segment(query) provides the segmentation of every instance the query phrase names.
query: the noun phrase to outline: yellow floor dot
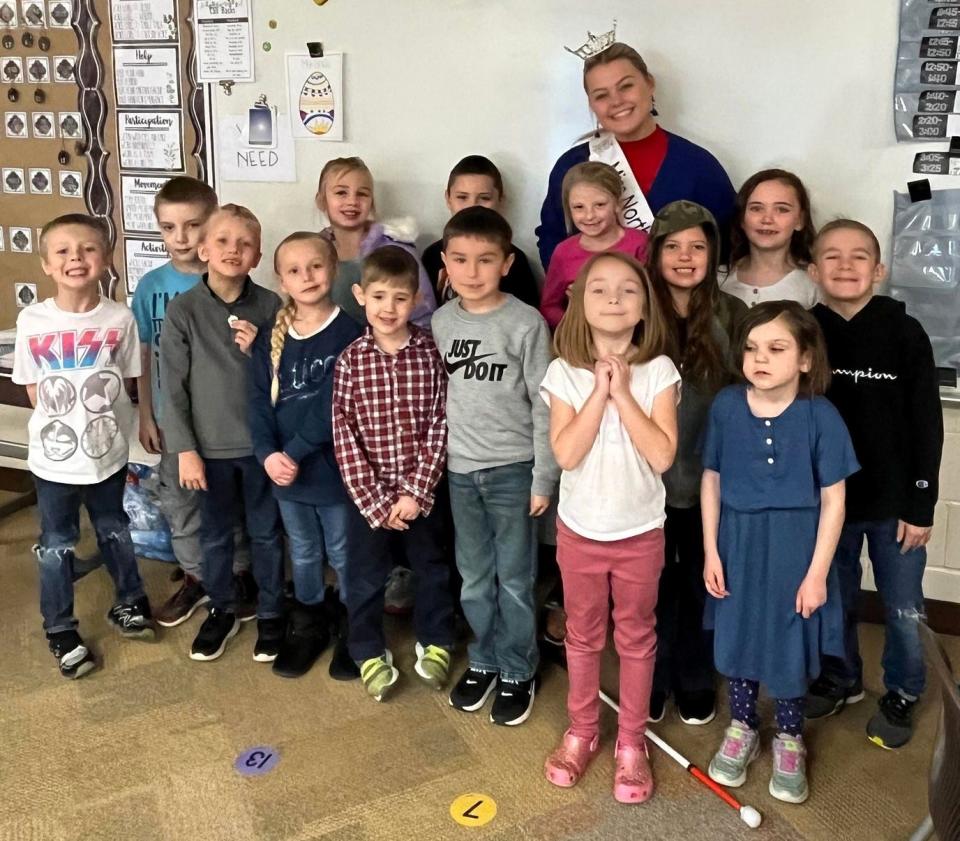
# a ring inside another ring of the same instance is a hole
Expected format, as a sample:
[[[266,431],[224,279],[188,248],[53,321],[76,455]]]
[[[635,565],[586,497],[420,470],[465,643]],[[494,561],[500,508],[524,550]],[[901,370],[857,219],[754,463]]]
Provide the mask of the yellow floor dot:
[[[457,823],[463,826],[474,827],[482,826],[488,823],[496,816],[497,808],[495,801],[488,795],[480,793],[468,793],[457,797],[450,806],[450,815]]]

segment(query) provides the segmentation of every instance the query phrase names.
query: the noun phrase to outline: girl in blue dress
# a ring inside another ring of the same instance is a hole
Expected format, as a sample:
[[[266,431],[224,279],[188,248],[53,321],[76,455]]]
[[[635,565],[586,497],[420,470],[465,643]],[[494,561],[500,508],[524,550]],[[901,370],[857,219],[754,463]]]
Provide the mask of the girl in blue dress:
[[[780,301],[760,304],[750,310],[741,326],[738,355],[747,384],[722,389],[711,407],[704,446],[701,497],[705,550],[704,579],[709,596],[705,623],[714,628],[716,669],[728,678],[732,721],[708,771],[713,780],[732,787],[744,784],[747,766],[759,754],[757,699],[760,682],[776,702],[776,735],[773,742],[774,766],[769,789],[774,798],[799,804],[808,797],[803,739],[803,699],[809,682],[818,676],[821,653],[843,652],[842,616],[836,577],[830,566],[843,523],[845,478],[859,469],[847,430],[837,410],[822,396],[830,376],[824,340],[816,321],[796,302]]]

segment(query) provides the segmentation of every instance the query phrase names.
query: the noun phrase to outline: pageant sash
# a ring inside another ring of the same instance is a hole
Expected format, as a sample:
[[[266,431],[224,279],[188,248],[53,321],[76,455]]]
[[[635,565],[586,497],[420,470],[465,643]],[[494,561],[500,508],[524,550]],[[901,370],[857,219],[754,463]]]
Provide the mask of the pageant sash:
[[[589,139],[589,159],[612,165],[621,177],[622,189],[618,216],[621,224],[625,227],[645,231],[649,231],[653,223],[654,217],[646,198],[639,186],[622,149],[612,133],[604,132]]]

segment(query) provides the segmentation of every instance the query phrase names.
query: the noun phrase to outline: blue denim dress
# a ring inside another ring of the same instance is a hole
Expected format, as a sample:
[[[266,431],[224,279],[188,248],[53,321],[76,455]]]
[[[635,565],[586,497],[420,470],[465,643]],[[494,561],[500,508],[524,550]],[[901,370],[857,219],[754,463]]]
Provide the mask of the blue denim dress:
[[[722,600],[708,597],[704,627],[715,629],[715,658],[717,670],[728,677],[755,680],[764,684],[772,697],[787,699],[805,695],[809,681],[819,675],[821,654],[843,655],[843,618],[836,572],[831,568],[827,581],[828,601],[807,620],[795,611],[796,594],[812,560],[820,514],[820,489],[837,483],[859,469],[849,434],[837,410],[823,397],[799,397],[778,416],[769,418],[754,417],[746,400],[746,386],[736,384],[721,391],[711,407],[703,455],[704,467],[720,473],[721,507],[718,542],[728,596]]]

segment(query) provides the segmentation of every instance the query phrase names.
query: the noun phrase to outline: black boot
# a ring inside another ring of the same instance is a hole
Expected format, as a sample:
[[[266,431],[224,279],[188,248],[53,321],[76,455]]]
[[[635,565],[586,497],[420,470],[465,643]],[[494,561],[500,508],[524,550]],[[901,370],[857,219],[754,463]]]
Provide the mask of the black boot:
[[[336,617],[335,626],[335,646],[329,667],[329,674],[332,679],[343,681],[347,681],[359,679],[361,671],[349,654],[347,647],[348,633],[347,609],[337,600],[328,607],[332,617]]]
[[[329,641],[325,612],[322,604],[310,605],[294,602],[288,618],[286,632],[277,657],[273,664],[273,672],[280,676],[294,678],[306,674],[326,647]]]

